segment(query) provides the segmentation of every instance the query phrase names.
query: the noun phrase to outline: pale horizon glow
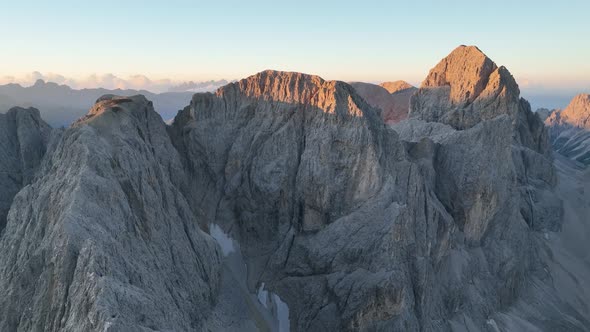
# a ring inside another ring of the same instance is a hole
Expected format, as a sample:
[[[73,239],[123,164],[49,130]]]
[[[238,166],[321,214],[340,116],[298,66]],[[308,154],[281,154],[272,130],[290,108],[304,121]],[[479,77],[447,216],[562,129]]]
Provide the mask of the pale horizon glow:
[[[273,1],[237,1],[213,2],[173,0],[149,5],[142,1],[105,1],[97,2],[61,1],[23,1],[4,4],[0,16],[3,50],[0,54],[0,82],[22,82],[36,70],[46,76],[63,77],[84,87],[95,84],[87,78],[111,75],[126,80],[135,78],[138,88],[145,77],[154,84],[175,84],[187,81],[230,80],[240,79],[267,69],[304,72],[332,80],[376,82],[404,80],[418,85],[438,61],[460,44],[476,45],[498,64],[506,66],[515,77],[522,89],[541,92],[548,89],[586,92],[590,86],[590,46],[584,39],[590,31],[590,2],[575,0],[566,2],[510,1],[500,0],[486,3],[469,1],[371,1],[348,3],[340,1],[300,1],[281,5]]]

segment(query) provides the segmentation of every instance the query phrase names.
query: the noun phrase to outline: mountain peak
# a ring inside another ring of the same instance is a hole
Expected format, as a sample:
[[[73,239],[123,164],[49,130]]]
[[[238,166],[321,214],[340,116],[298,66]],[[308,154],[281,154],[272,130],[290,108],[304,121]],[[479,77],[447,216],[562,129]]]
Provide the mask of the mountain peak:
[[[136,113],[144,110],[148,108],[153,108],[152,103],[144,95],[138,95],[126,97],[107,94],[98,98],[94,106],[90,109],[86,115],[75,122],[75,124],[86,123],[92,119],[108,112],[118,113],[122,111]]]
[[[456,105],[464,103],[471,103],[478,97],[485,88],[489,80],[490,75],[499,67],[476,46],[467,46],[461,45],[453,50],[450,54],[441,60],[430,72],[421,87],[426,88],[431,87],[450,86],[451,90],[450,95],[450,101]]]
[[[401,80],[397,80],[397,81],[388,82],[384,82],[380,84],[379,85],[385,89],[391,94],[393,94],[402,91],[415,88],[414,86],[405,81]]]
[[[530,108],[527,103],[520,100],[520,90],[515,80],[508,70],[504,66],[499,67],[476,46],[459,46],[443,59],[432,69],[411,101],[410,111],[411,117],[417,117],[430,122],[442,122],[450,125],[457,129],[464,129],[469,128],[484,120],[488,120],[503,114],[507,114],[516,117],[522,108]]]
[[[9,109],[6,113],[7,114],[25,113],[30,114],[34,117],[38,119],[40,119],[40,113],[38,109],[33,107],[24,108],[22,107],[17,106]]]
[[[376,110],[372,109],[353,87],[346,83],[339,81],[327,81],[319,76],[295,72],[290,72],[271,70],[266,70],[236,82],[227,85],[217,90],[216,97],[236,96],[247,97],[243,101],[255,99],[277,103],[284,103],[293,106],[299,106],[303,105],[307,108],[312,108],[327,113],[342,115],[350,115],[356,117],[362,117],[368,112],[376,114]],[[206,94],[196,94],[193,98],[193,102],[203,102],[210,97]]]
[[[577,94],[563,111],[552,113],[550,117],[546,121],[547,125],[561,124],[574,126],[579,128],[590,129],[590,94]]]
[[[247,97],[256,97],[285,102],[306,103],[310,99],[320,86],[324,85],[327,82],[318,76],[295,72],[289,72],[273,70],[265,70],[232,84],[238,87]],[[228,86],[220,88],[220,91],[225,91]]]

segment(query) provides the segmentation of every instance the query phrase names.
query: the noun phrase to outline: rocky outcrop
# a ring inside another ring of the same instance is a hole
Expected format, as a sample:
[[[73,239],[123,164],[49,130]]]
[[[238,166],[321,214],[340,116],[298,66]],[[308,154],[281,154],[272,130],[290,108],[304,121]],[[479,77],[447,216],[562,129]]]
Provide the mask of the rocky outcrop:
[[[45,153],[51,131],[50,127],[40,118],[39,111],[33,108],[25,109],[16,107],[11,109],[5,114],[0,114],[0,233],[4,229],[6,218],[14,197],[21,188],[30,183]]]
[[[546,118],[545,123],[549,128],[550,138],[554,148],[557,152],[566,157],[586,165],[590,165],[590,95],[586,94],[580,94],[573,98],[569,105],[563,110],[555,110]]]
[[[438,147],[434,165],[437,176],[436,194],[457,225],[468,252],[477,247],[486,258],[482,260],[473,256],[467,260],[474,266],[487,266],[491,275],[502,276],[503,286],[497,285],[499,305],[514,309],[517,303],[538,303],[539,295],[531,290],[543,285],[546,304],[533,306],[530,312],[518,318],[495,314],[489,315],[488,325],[506,329],[514,329],[514,322],[526,316],[527,328],[545,329],[555,325],[567,330],[582,330],[588,320],[580,311],[570,311],[570,304],[561,300],[557,295],[560,291],[548,281],[549,270],[539,273],[539,267],[548,263],[536,251],[545,245],[535,239],[534,231],[558,231],[561,227],[563,212],[562,202],[555,192],[556,176],[548,142],[548,135],[538,116],[531,112],[527,102],[519,97],[518,87],[507,70],[497,66],[477,48],[460,46],[433,68],[417,94],[412,98],[410,115],[411,119],[393,126],[403,139],[415,142],[432,139]],[[450,320],[454,327],[465,326],[469,329],[477,328],[477,324],[470,323],[473,316],[462,314]],[[563,308],[573,319],[568,324],[562,321],[558,310],[553,308]],[[544,315],[554,317],[555,321],[548,325],[536,322]],[[483,277],[481,270],[474,274],[478,280]],[[459,259],[456,253],[451,253],[450,260]],[[499,280],[487,280],[491,285]]]
[[[240,244],[248,265],[248,282],[251,293],[263,286],[288,304],[291,330],[389,328],[418,328],[420,320],[415,311],[426,292],[413,275],[424,279],[447,249],[449,233],[453,226],[445,210],[428,189],[433,183],[423,178],[420,164],[409,162],[404,146],[393,131],[386,128],[377,110],[371,107],[346,83],[323,80],[317,76],[267,71],[219,89],[215,94],[197,94],[189,107],[178,115],[171,130],[177,146],[186,156],[187,169],[192,170],[197,201],[210,208],[206,215],[227,230]],[[426,257],[428,265],[418,267],[417,256]]]
[[[503,66],[499,67],[475,46],[459,46],[432,69],[419,90],[412,98],[410,108],[410,117],[430,122],[439,122],[447,124],[458,130],[468,129],[486,120],[490,120],[505,114],[511,117],[514,121],[514,136],[517,143],[545,155],[549,155],[551,151],[547,141],[547,133],[541,120],[531,111],[529,103],[520,97],[519,88],[509,71]]]
[[[417,89],[410,85],[406,87],[405,82],[401,81],[397,81],[387,85],[389,89],[369,83],[355,82],[349,83],[354,87],[358,94],[362,97],[372,106],[381,110],[383,121],[389,124],[397,123],[407,118],[409,110],[409,102],[412,95]]]
[[[180,158],[170,141],[163,122],[148,100],[141,96],[125,98],[106,96],[101,98],[87,116],[63,132],[57,143],[51,146],[34,181],[18,193],[11,207],[5,232],[0,240],[0,331],[96,331],[199,330],[218,294],[220,263],[220,253],[213,239],[199,229],[189,202],[183,192],[186,180]]]

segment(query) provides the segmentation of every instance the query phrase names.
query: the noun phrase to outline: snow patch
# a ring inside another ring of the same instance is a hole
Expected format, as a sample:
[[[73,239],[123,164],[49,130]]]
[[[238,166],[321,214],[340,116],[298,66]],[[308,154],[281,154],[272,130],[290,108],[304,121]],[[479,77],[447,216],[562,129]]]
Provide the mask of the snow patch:
[[[264,290],[266,284],[262,283],[258,290],[257,295],[258,300],[272,315],[278,323],[278,332],[290,332],[289,307],[277,294]]]
[[[210,234],[217,242],[221,246],[222,252],[224,256],[228,256],[230,253],[235,252],[235,248],[234,241],[231,237],[222,230],[221,227],[215,224],[210,224],[209,228],[210,230]]]
[[[260,303],[267,309],[268,309],[267,301],[268,297],[268,292],[265,290],[264,289],[265,284],[263,283],[262,283],[258,291],[257,296]]]

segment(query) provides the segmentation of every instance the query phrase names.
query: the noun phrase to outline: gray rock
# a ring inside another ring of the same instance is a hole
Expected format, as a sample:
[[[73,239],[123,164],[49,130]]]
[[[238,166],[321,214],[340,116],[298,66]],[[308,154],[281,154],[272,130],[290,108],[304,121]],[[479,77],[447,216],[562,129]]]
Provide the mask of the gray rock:
[[[50,127],[40,118],[39,111],[33,108],[25,109],[16,107],[11,109],[5,114],[0,114],[0,233],[4,229],[6,218],[14,197],[22,187],[31,182],[45,152],[51,131]]]
[[[541,120],[531,111],[529,103],[520,97],[519,88],[509,71],[503,66],[499,67],[475,46],[459,46],[432,69],[419,90],[412,98],[410,104],[410,116],[428,122],[437,122],[444,123],[461,130],[470,128],[485,120],[490,120],[505,114],[510,116],[513,120],[515,129],[514,138],[517,143],[545,155],[550,155],[551,151],[550,146],[547,142],[547,132]]]
[[[578,162],[584,165],[590,165],[590,95],[586,94],[581,94],[574,97],[566,109],[553,111],[545,120],[545,124],[549,127],[550,139],[556,152],[568,158]]]
[[[555,200],[558,212],[552,215],[524,196],[546,201],[555,183],[554,171],[542,140],[543,126],[530,125],[525,102],[518,99],[514,114],[497,111],[495,115],[460,131],[442,123],[428,123],[413,118],[392,128],[411,126],[409,142],[401,141],[396,132],[383,124],[378,111],[369,106],[349,85],[302,74],[266,71],[220,89],[214,94],[197,94],[189,107],[177,116],[170,130],[174,143],[185,159],[198,205],[206,207],[202,214],[231,232],[239,242],[248,267],[248,285],[252,293],[263,283],[288,304],[291,330],[449,330],[458,315],[467,315],[474,325],[485,329],[488,314],[507,307],[528,287],[527,280],[540,263],[532,230],[560,228],[560,200]],[[520,210],[527,207],[534,212],[523,218]],[[524,121],[518,128],[512,116]],[[529,195],[529,188],[540,194]]]
[[[198,330],[217,298],[220,268],[220,253],[213,239],[200,230],[187,200],[181,189],[186,180],[180,159],[167,134],[164,123],[148,101],[142,96],[123,98],[107,96],[100,99],[88,115],[63,133],[44,160],[36,180],[18,193],[11,207],[5,232],[0,241],[0,309],[0,331],[99,331]]]

